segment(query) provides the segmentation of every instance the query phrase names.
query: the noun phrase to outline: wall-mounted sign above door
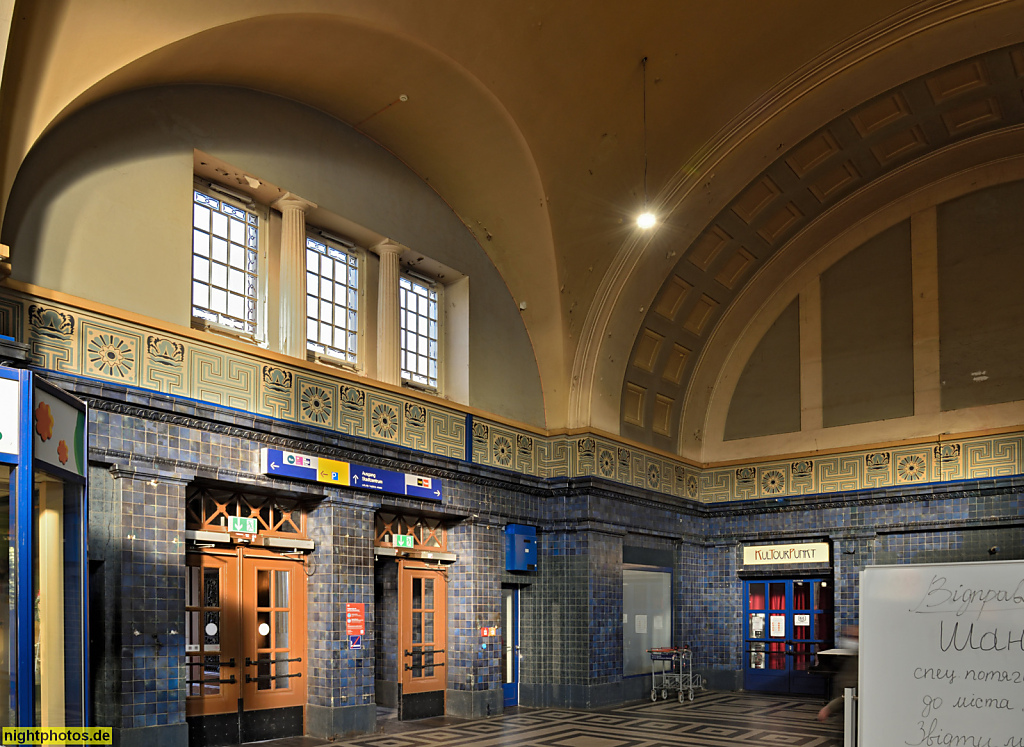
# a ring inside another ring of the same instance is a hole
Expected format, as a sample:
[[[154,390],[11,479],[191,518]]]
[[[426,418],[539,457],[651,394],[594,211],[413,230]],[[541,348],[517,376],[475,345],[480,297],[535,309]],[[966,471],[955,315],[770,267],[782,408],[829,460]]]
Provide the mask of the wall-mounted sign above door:
[[[443,501],[443,481],[437,478],[366,467],[325,458],[295,453],[272,448],[262,448],[261,453],[261,473],[275,477],[306,480],[329,484],[342,485],[364,490],[369,490],[439,501]]]

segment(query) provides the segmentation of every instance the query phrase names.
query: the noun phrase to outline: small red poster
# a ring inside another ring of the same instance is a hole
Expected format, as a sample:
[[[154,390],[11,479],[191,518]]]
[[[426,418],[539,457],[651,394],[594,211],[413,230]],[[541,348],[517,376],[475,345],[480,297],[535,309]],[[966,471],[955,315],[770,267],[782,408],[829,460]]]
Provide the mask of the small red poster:
[[[346,634],[349,636],[365,636],[365,605],[360,603],[346,603]]]

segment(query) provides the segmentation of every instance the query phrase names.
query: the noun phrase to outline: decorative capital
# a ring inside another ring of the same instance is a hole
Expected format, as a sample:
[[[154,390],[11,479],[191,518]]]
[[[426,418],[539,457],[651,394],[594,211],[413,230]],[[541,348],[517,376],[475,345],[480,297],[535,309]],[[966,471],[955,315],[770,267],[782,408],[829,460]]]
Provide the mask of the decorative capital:
[[[401,254],[401,252],[407,248],[389,238],[385,238],[380,242],[370,247],[370,250],[382,257],[387,254]]]
[[[305,213],[318,207],[317,204],[300,197],[290,192],[287,192],[271,204],[271,207],[280,211],[283,213],[287,210],[298,210]]]

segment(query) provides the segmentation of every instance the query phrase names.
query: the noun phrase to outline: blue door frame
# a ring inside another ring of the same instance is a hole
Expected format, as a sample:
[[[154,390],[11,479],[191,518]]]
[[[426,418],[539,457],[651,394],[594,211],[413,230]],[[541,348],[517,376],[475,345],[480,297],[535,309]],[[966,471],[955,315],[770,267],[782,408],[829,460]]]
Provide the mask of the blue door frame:
[[[746,690],[795,694],[824,695],[827,682],[823,676],[810,671],[817,663],[817,651],[831,647],[833,636],[832,605],[832,584],[828,578],[788,579],[765,578],[745,580],[743,584],[744,686]]]
[[[516,587],[502,586],[502,595],[501,655],[503,684],[503,707],[514,707],[519,705],[520,655],[520,589]]]
[[[0,379],[17,382],[17,416],[18,444],[16,453],[0,452],[0,463],[10,467],[9,541],[14,550],[14,566],[11,570],[14,603],[7,643],[10,652],[8,673],[14,726],[36,726],[35,623],[36,604],[33,571],[35,505],[35,471],[46,472],[79,489],[66,493],[64,509],[64,558],[72,573],[65,577],[66,593],[76,587],[69,596],[78,599],[78,606],[69,611],[74,617],[76,639],[64,655],[78,658],[65,672],[66,726],[88,726],[90,706],[87,680],[89,669],[88,644],[87,511],[87,480],[85,476],[61,469],[36,457],[34,442],[34,412],[37,396],[49,397],[84,413],[84,404],[29,371],[0,367]],[[85,416],[81,439],[86,450],[88,442],[88,420]]]

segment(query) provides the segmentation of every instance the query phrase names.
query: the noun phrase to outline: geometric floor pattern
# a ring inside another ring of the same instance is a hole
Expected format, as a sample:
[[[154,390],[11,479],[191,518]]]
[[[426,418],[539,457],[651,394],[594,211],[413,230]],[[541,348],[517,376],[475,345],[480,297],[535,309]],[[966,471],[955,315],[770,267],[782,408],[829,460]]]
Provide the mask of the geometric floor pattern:
[[[694,701],[681,704],[674,700],[648,702],[599,711],[585,711],[554,709],[519,710],[508,715],[453,724],[415,728],[397,733],[366,735],[337,741],[332,744],[350,747],[640,747],[735,747],[750,745],[769,747],[843,747],[842,717],[835,717],[824,724],[815,720],[822,701],[746,693],[698,692]]]

